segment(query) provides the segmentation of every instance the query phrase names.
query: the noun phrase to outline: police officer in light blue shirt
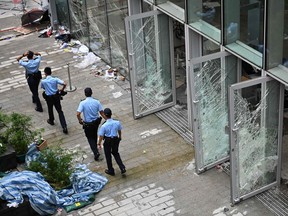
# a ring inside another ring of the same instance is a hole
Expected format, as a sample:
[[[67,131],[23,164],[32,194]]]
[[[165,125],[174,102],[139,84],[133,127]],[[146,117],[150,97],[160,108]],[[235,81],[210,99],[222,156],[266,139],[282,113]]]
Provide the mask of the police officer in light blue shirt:
[[[110,108],[104,108],[104,113],[107,118],[106,122],[100,127],[99,134],[99,139],[98,144],[99,148],[102,148],[101,143],[104,138],[104,151],[108,169],[104,170],[106,174],[114,176],[115,172],[112,164],[112,160],[111,153],[114,157],[114,158],[120,169],[122,174],[126,173],[125,165],[124,165],[120,156],[119,152],[118,152],[122,134],[121,129],[122,131],[122,126],[120,122],[111,118],[112,114],[112,112]]]
[[[29,88],[32,94],[32,102],[36,104],[36,106],[35,110],[39,112],[43,112],[42,104],[41,104],[38,93],[38,89],[41,78],[41,72],[39,71],[39,67],[41,59],[41,54],[37,52],[35,53],[31,51],[26,52],[17,58],[17,60],[19,63],[19,65],[23,66],[25,69],[25,74]],[[29,61],[24,61],[22,58],[26,56],[28,60]]]
[[[45,67],[44,72],[46,76],[46,78],[41,81],[41,86],[45,91],[45,98],[47,105],[48,109],[49,119],[47,120],[47,124],[54,125],[54,119],[53,106],[54,106],[59,116],[59,120],[63,129],[63,133],[68,134],[67,126],[66,121],[64,114],[62,110],[61,101],[61,96],[59,92],[63,92],[66,87],[66,83],[62,80],[56,77],[51,76],[52,72],[50,67]],[[62,89],[58,90],[58,85],[62,85]]]
[[[106,117],[103,112],[103,108],[101,103],[97,100],[92,97],[92,90],[90,87],[86,87],[84,91],[86,98],[85,100],[81,101],[78,107],[76,116],[80,124],[83,125],[84,132],[90,146],[91,150],[92,150],[94,155],[94,160],[99,161],[100,154],[97,147],[97,141],[98,135],[97,135],[99,124],[101,123],[101,119],[100,115],[105,119],[107,118]],[[83,118],[82,120],[81,113],[83,113]]]

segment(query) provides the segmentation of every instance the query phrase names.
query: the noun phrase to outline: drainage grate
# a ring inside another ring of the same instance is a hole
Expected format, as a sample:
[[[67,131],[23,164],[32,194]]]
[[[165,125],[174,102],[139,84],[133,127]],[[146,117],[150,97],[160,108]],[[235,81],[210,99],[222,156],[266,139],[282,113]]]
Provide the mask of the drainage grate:
[[[277,216],[287,216],[288,214],[288,196],[282,192],[281,192],[279,188],[274,188],[257,195],[256,194],[256,198],[266,207]]]
[[[287,193],[283,193],[284,189],[283,191],[277,187],[273,188],[272,188],[255,196],[263,205],[273,213],[278,216],[288,216],[288,198]],[[228,162],[221,164],[221,167],[226,174],[229,175],[230,175],[230,163]]]
[[[190,131],[188,127],[187,114],[187,110],[184,109],[177,105],[172,107],[171,107],[161,111],[155,113],[157,117],[158,117],[164,122],[168,125],[180,135],[184,140],[193,145],[193,134],[191,130]]]

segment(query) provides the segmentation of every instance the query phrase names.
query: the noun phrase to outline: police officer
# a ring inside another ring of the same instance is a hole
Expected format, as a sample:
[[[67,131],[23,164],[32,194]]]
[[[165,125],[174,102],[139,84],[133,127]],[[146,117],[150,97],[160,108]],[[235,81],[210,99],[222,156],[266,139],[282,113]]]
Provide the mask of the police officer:
[[[48,109],[49,119],[47,120],[47,124],[54,125],[54,120],[53,105],[58,113],[60,122],[63,129],[63,133],[68,134],[67,126],[64,114],[62,110],[61,104],[60,99],[61,101],[61,97],[60,92],[65,90],[67,84],[62,80],[56,77],[51,76],[52,72],[50,67],[45,67],[44,72],[46,76],[46,78],[41,81],[41,86],[45,91],[45,98],[47,105]],[[58,88],[58,84],[63,86],[61,90],[58,89]]]
[[[32,102],[37,104],[35,110],[39,112],[43,112],[42,104],[41,104],[38,93],[38,89],[41,78],[41,72],[39,71],[39,67],[41,59],[41,54],[37,52],[33,53],[34,52],[30,51],[26,52],[17,58],[17,62],[18,60],[19,64],[25,68],[25,74],[29,88],[32,93]],[[28,61],[26,61],[22,60],[23,57],[27,56]],[[36,56],[34,59],[34,55]]]
[[[106,122],[100,127],[99,133],[99,137],[98,146],[100,149],[102,148],[101,143],[104,138],[104,151],[108,169],[104,170],[106,174],[114,176],[115,174],[114,169],[112,163],[112,159],[111,154],[112,154],[120,169],[122,174],[126,173],[126,170],[124,165],[121,159],[120,155],[118,151],[119,147],[119,144],[121,140],[121,135],[122,126],[120,122],[111,118],[112,114],[112,110],[108,108],[104,108],[104,113],[107,118]]]
[[[86,98],[85,100],[81,101],[78,107],[76,116],[79,122],[83,127],[85,135],[86,136],[91,149],[93,152],[95,161],[99,161],[100,154],[97,148],[97,135],[99,124],[101,123],[101,119],[100,114],[105,120],[106,118],[103,112],[103,108],[101,103],[97,100],[92,97],[92,90],[90,87],[86,87],[84,91]],[[83,120],[81,117],[81,113],[83,113]]]

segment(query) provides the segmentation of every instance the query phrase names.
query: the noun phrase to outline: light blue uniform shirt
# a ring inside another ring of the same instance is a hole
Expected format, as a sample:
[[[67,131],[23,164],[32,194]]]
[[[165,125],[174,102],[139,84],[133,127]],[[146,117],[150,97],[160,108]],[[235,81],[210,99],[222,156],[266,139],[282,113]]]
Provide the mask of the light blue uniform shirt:
[[[83,118],[84,122],[91,122],[95,120],[99,117],[99,112],[104,110],[103,109],[102,104],[97,100],[92,97],[86,97],[86,99],[80,102],[79,106],[78,107],[77,112],[83,113]]]
[[[27,74],[32,74],[38,72],[41,59],[41,56],[37,56],[35,59],[31,59],[27,61],[25,61],[21,59],[19,62],[19,64],[25,68],[27,72]]]
[[[64,85],[64,81],[56,77],[53,77],[49,75],[50,76],[48,76],[44,79],[41,80],[41,89],[42,87],[45,91],[46,95],[51,96],[51,95],[55,95],[57,93],[58,89],[58,84],[60,85]]]
[[[100,135],[98,136],[113,137],[118,137],[118,131],[121,130],[122,130],[122,126],[120,122],[118,120],[110,119],[112,118],[108,119],[107,119],[105,123],[101,126],[98,134]]]

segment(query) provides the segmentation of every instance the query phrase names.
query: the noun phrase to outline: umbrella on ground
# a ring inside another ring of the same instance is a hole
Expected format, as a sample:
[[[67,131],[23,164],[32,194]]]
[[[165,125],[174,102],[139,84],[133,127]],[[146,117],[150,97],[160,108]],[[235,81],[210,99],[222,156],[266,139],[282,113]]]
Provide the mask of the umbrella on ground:
[[[45,11],[40,9],[33,9],[29,11],[22,15],[21,19],[22,25],[23,26],[30,24],[37,23],[39,24],[40,23],[43,21],[45,21],[49,20],[48,14],[48,10]]]

